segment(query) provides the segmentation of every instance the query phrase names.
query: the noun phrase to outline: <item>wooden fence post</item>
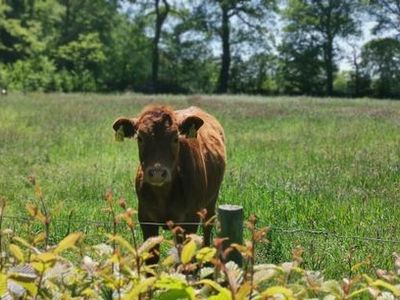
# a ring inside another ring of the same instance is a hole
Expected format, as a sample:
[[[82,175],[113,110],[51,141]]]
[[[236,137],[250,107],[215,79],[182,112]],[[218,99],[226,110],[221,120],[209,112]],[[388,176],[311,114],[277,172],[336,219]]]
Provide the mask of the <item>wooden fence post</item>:
[[[243,225],[244,215],[242,206],[225,204],[218,207],[218,219],[220,223],[220,230],[219,237],[224,238],[229,238],[223,244],[223,249],[226,249],[231,243],[243,244]],[[238,251],[234,250],[228,254],[227,261],[232,260],[241,267],[242,265],[242,256]]]

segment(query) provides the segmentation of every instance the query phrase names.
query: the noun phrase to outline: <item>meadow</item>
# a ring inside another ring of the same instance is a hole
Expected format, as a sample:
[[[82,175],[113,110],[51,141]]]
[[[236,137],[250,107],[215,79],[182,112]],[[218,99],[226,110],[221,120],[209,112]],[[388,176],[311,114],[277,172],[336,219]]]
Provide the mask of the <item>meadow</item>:
[[[227,138],[228,166],[218,202],[243,205],[246,216],[255,213],[258,218],[258,226],[270,226],[269,243],[258,246],[258,262],[282,262],[291,259],[293,249],[300,245],[304,250],[304,265],[306,269],[320,270],[328,276],[336,278],[348,276],[355,271],[355,264],[364,272],[371,272],[376,268],[393,269],[392,253],[400,249],[400,102],[368,99],[363,100],[295,97],[205,96],[148,96],[132,94],[112,95],[84,94],[33,94],[11,94],[0,98],[0,195],[7,199],[7,217],[4,222],[18,232],[26,231],[24,220],[18,217],[25,215],[25,207],[28,202],[38,202],[28,177],[33,175],[42,188],[46,206],[56,214],[51,239],[59,240],[72,230],[85,231],[95,241],[104,228],[98,224],[110,221],[104,210],[105,205],[104,196],[110,189],[115,197],[124,197],[133,208],[137,205],[132,182],[138,162],[135,140],[116,143],[111,125],[117,116],[135,116],[147,103],[166,103],[178,108],[194,105],[200,106],[217,117],[224,126]]]

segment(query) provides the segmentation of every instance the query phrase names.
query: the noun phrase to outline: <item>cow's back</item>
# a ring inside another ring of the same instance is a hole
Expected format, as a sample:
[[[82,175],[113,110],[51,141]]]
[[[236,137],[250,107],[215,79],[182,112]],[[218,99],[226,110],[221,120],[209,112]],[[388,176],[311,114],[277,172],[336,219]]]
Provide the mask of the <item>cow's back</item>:
[[[199,117],[205,122],[198,131],[197,138],[192,140],[189,138],[187,142],[181,150],[187,153],[181,153],[188,158],[182,162],[181,168],[184,173],[182,177],[185,188],[194,198],[198,198],[196,209],[213,206],[218,195],[218,192],[224,175],[226,155],[224,130],[218,121],[211,115],[196,107],[191,107],[186,109],[175,111],[177,116],[178,121],[189,115],[194,115]]]

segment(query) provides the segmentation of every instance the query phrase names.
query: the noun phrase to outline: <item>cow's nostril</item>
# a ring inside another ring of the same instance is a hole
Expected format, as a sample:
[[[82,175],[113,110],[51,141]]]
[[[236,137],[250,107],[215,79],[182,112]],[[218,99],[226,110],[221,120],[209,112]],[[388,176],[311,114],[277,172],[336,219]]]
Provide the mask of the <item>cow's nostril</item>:
[[[161,184],[165,182],[168,178],[169,173],[168,169],[161,167],[157,168],[154,167],[148,168],[146,172],[146,176],[152,184]]]

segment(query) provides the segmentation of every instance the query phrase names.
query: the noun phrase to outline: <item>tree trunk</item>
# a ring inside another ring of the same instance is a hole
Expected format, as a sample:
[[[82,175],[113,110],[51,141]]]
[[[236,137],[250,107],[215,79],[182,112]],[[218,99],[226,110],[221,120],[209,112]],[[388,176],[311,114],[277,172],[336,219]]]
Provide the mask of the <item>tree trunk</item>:
[[[63,33],[62,34],[58,42],[61,46],[67,43],[71,40],[72,36],[70,28],[71,26],[71,13],[72,15],[71,9],[72,3],[71,5],[70,0],[65,0],[61,2],[63,3],[61,4],[65,6],[65,14],[61,23],[59,25],[63,27],[59,30]]]
[[[333,39],[330,38],[329,37],[325,47],[324,59],[325,61],[326,82],[326,92],[328,96],[333,96],[333,75],[334,71],[333,60]]]
[[[165,8],[163,12],[160,11],[160,0],[155,0],[156,23],[155,26],[155,33],[153,41],[152,62],[152,92],[158,92],[158,85],[159,63],[159,43],[161,35],[162,26],[169,12],[170,7],[167,0],[162,0],[164,4],[164,8]]]
[[[354,61],[355,73],[355,95],[356,97],[360,97],[361,96],[360,81],[360,68],[358,63],[356,59],[356,57]]]
[[[360,76],[360,66],[358,61],[358,57],[357,50],[356,46],[352,45],[352,62],[354,69],[354,90],[352,94],[353,97],[357,97],[361,96]]]
[[[334,35],[332,31],[334,26],[332,23],[333,5],[334,0],[328,0],[328,6],[324,10],[324,14],[326,17],[325,23],[326,33],[326,43],[324,49],[324,56],[326,76],[326,92],[328,96],[333,96],[333,75],[334,69],[333,60],[334,56],[333,49],[333,45]]]
[[[218,81],[217,93],[226,93],[228,89],[229,77],[230,65],[231,61],[230,44],[230,30],[229,17],[228,12],[229,12],[228,8],[226,4],[221,4],[222,14],[222,26],[221,30],[222,48],[222,57],[220,73]]]

